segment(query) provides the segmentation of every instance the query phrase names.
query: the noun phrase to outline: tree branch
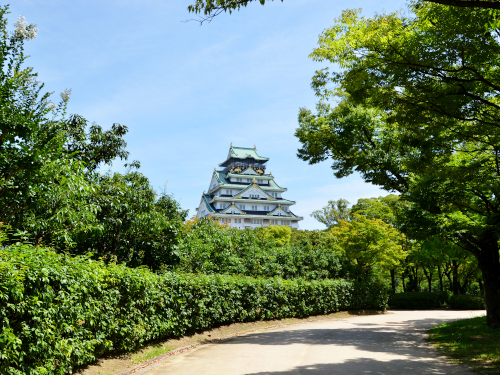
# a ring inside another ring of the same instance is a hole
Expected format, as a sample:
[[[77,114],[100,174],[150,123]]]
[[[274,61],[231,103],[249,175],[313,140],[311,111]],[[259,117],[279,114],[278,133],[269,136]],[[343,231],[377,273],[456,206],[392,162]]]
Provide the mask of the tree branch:
[[[425,0],[423,1],[434,3],[458,7],[477,8],[496,9],[500,9],[500,2],[492,0]]]

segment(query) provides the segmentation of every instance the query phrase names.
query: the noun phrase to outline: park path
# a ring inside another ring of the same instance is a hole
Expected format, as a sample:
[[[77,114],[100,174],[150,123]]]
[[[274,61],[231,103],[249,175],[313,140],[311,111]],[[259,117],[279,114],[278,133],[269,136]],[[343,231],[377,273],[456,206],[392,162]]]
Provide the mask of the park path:
[[[155,367],[142,370],[139,374],[152,375],[265,375],[331,375],[338,374],[361,375],[384,374],[410,375],[473,374],[466,367],[449,363],[425,342],[426,331],[433,326],[442,322],[482,315],[485,311],[458,311],[434,310],[432,311],[391,311],[387,314],[355,317],[342,320],[322,321],[265,330],[198,347],[159,363]]]

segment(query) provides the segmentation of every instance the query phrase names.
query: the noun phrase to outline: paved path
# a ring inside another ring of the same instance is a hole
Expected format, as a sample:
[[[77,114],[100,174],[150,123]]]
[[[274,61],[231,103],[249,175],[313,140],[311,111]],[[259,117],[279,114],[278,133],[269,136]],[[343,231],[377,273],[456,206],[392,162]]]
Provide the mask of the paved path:
[[[435,352],[424,340],[426,330],[443,321],[465,318],[485,314],[480,311],[437,311],[394,311],[388,314],[371,316],[363,316],[340,320],[315,322],[262,331],[202,346],[188,352],[175,356],[151,369],[141,372],[147,375],[265,375],[334,375],[409,374],[413,375],[472,374],[466,367],[448,363]]]

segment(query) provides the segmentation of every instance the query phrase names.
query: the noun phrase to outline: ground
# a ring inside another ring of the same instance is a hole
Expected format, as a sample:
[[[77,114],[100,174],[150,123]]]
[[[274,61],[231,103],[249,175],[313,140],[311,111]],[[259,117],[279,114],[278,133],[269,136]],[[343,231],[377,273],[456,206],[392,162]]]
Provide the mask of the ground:
[[[220,337],[237,334],[243,330],[253,329],[257,331],[204,345],[200,345],[173,356],[163,356],[132,372],[137,375],[171,375],[194,374],[214,375],[235,374],[259,375],[268,374],[277,375],[300,374],[304,375],[361,374],[472,374],[468,367],[448,362],[445,358],[441,356],[425,341],[428,329],[443,322],[484,314],[484,311],[460,311],[438,310],[436,311],[392,311],[385,314],[365,316],[350,315],[345,313],[319,318],[306,319],[297,324],[275,327],[283,322],[267,322],[251,323],[247,326],[235,325],[177,341],[177,347]],[[84,374],[115,374],[119,372],[108,372],[105,366],[90,368]],[[176,346],[175,342],[171,341],[160,344],[166,346]],[[130,358],[127,366],[131,365]]]

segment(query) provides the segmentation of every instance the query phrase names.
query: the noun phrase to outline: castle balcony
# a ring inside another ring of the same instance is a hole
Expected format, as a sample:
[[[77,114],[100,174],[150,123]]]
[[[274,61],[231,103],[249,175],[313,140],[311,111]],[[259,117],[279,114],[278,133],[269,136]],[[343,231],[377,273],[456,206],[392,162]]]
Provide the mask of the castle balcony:
[[[230,184],[233,185],[237,185],[248,186],[249,184],[249,182],[244,182],[230,181]],[[260,186],[270,186],[269,182],[268,181],[264,181],[256,180],[256,184]]]
[[[271,199],[266,198],[242,197],[235,195],[222,195],[218,196],[214,196],[208,201],[211,203],[215,201],[236,201],[240,202],[245,201],[259,203],[269,203],[276,202],[284,204],[289,204],[291,205],[296,203],[295,201],[291,201],[283,198],[276,198],[272,197]]]

